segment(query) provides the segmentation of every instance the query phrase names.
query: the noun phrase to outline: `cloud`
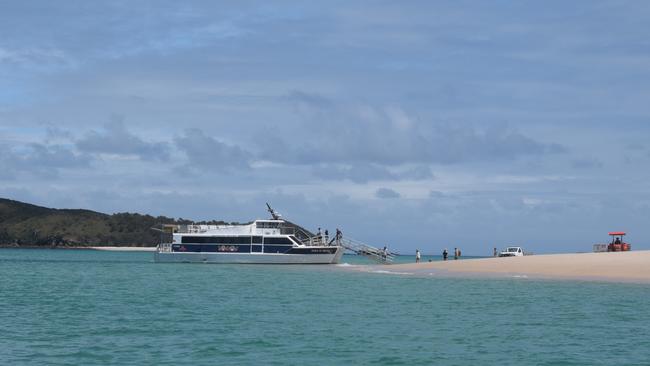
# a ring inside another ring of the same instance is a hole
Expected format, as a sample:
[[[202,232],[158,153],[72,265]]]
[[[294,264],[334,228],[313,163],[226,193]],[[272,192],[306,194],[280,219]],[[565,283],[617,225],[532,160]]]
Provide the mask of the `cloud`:
[[[13,49],[0,47],[0,65],[4,65],[15,66],[29,70],[44,71],[56,71],[69,68],[76,66],[76,62],[62,50],[57,48],[42,48],[38,47],[18,48]]]
[[[582,158],[580,159],[576,159],[571,162],[571,166],[575,169],[590,169],[601,168],[604,166],[603,162],[598,159],[594,158]]]
[[[355,164],[320,164],[313,167],[311,172],[316,176],[325,180],[348,180],[355,183],[363,184],[372,181],[391,181],[414,180],[426,180],[434,177],[429,166],[423,165],[399,168],[391,168],[372,163],[363,164],[362,162]]]
[[[83,155],[76,154],[66,147],[59,145],[45,145],[36,143],[28,144],[28,150],[27,154],[23,155],[22,159],[24,163],[38,167],[69,168],[81,167],[88,166],[90,159]]]
[[[105,154],[131,156],[136,156],[141,159],[147,161],[167,161],[170,157],[170,151],[169,144],[165,142],[147,142],[128,131],[122,120],[116,119],[111,122],[104,125],[103,131],[92,131],[86,134],[83,138],[79,139],[75,142],[76,147],[82,152],[96,154]]]
[[[250,168],[250,164],[252,157],[251,153],[243,149],[236,145],[229,145],[205,134],[202,130],[196,129],[187,129],[182,136],[178,136],[174,138],[174,142],[177,149],[185,153],[189,162],[190,166],[194,166],[198,169],[204,167],[220,171],[224,170],[241,169],[245,169]]]
[[[152,47],[157,49],[160,48],[186,48],[201,47],[218,40],[242,37],[250,32],[238,26],[229,21],[222,22],[214,22],[196,27],[192,28],[181,28],[171,31],[165,38],[152,42]]]
[[[57,177],[60,169],[84,168],[90,166],[91,158],[85,155],[76,153],[67,147],[62,145],[54,145],[35,143],[31,143],[12,147],[7,145],[0,145],[0,177],[7,179],[14,179],[19,173],[26,173],[41,177]]]
[[[370,181],[381,180],[397,180],[398,178],[386,168],[375,164],[356,164],[352,165],[338,164],[321,164],[316,166],[312,170],[313,174],[318,177],[325,180],[348,180],[357,183],[366,183]]]
[[[58,139],[71,140],[73,139],[73,135],[71,131],[64,129],[59,128],[55,126],[47,126],[46,131],[46,139],[49,140],[56,140]]]
[[[416,165],[411,167],[407,167],[399,172],[399,174],[403,179],[408,180],[431,180],[435,179],[435,177],[429,166],[421,164],[422,165]]]
[[[141,32],[141,22],[130,24],[130,28],[135,34],[134,38],[124,37],[122,42],[98,51],[98,56],[104,56],[116,59],[131,57],[143,54],[159,53],[165,55],[173,54],[182,50],[189,50],[208,46],[212,44],[246,36],[250,31],[230,21],[210,21],[194,26],[172,22],[156,24],[151,29]],[[119,33],[126,30],[114,30]]]
[[[269,135],[258,136],[259,145],[267,151],[267,155],[274,156],[284,161],[297,164],[376,164],[381,166],[398,166],[403,164],[459,164],[479,161],[508,161],[528,156],[540,156],[565,152],[566,149],[558,143],[543,143],[525,135],[513,127],[504,126],[477,127],[470,123],[450,123],[414,118],[400,106],[383,106],[341,102],[316,94],[294,91],[286,97],[294,103],[298,122],[290,126],[290,132],[280,126],[271,133],[275,142],[272,145],[265,142]],[[272,155],[268,154],[271,149],[276,153]],[[277,140],[284,141],[278,145]]]
[[[400,196],[401,195],[397,192],[391,189],[387,188],[379,188],[375,193],[375,197],[382,199],[390,199],[399,198]]]
[[[316,93],[309,93],[304,91],[298,90],[292,90],[284,97],[288,102],[294,104],[294,108],[295,107],[299,109],[304,109],[308,110],[315,107],[320,108],[331,108],[335,107],[334,101],[324,96],[320,95]]]

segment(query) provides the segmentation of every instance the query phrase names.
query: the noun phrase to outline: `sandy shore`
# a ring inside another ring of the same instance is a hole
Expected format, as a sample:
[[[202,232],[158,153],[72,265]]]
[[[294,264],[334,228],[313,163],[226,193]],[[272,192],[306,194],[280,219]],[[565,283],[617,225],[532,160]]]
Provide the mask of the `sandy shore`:
[[[105,246],[97,246],[93,247],[88,247],[86,248],[95,250],[112,251],[119,251],[140,252],[152,252],[156,250],[156,247],[125,247]]]
[[[628,252],[538,255],[519,257],[491,258],[441,261],[382,266],[382,270],[398,273],[463,276],[518,277],[557,279],[599,280],[621,282],[631,282],[650,283],[650,251],[632,251]]]

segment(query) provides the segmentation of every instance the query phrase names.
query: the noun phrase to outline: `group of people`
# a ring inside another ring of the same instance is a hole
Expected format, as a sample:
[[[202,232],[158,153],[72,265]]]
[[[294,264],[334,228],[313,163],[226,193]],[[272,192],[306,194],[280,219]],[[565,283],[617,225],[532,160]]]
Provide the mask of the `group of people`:
[[[342,232],[337,227],[335,237],[330,240],[329,239],[329,233],[327,229],[324,231],[324,235],[321,231],[321,230],[320,226],[317,230],[316,239],[322,243],[324,243],[330,245],[335,241],[339,241],[342,237]]]
[[[461,250],[458,248],[454,248],[454,260],[456,260],[460,258],[461,256]],[[448,258],[448,253],[447,248],[445,248],[442,253],[443,259],[445,262]]]
[[[460,258],[461,256],[461,250],[458,248],[454,248],[454,259],[456,260]],[[421,260],[421,254],[419,250],[420,249],[416,249],[415,260],[416,258],[416,263],[419,263]],[[447,248],[445,248],[442,253],[443,260],[446,261],[448,258],[449,253],[448,252]]]

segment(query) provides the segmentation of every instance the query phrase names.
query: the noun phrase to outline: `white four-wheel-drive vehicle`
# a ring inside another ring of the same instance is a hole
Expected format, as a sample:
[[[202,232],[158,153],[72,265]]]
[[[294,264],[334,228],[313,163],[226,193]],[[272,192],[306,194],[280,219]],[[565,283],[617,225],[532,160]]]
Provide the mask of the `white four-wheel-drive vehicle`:
[[[508,247],[503,251],[499,252],[499,257],[506,257],[519,256],[523,256],[524,252],[521,247]]]

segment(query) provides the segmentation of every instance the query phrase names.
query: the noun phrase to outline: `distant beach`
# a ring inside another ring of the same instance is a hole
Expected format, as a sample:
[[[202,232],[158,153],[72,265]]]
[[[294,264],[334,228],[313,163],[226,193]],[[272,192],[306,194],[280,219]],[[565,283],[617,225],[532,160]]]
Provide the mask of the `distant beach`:
[[[381,266],[370,266],[383,272],[407,274],[485,277],[516,277],[548,279],[593,280],[615,282],[625,282],[650,283],[650,251],[631,251],[628,252],[590,253],[537,255],[518,257],[489,258],[439,261]]]
[[[131,247],[119,246],[121,247],[115,246],[95,246],[91,247],[86,248],[88,249],[107,251],[115,251],[136,252],[152,252],[156,251],[156,247]]]
[[[156,246],[150,247],[128,246],[53,246],[29,245],[3,244],[5,245],[0,245],[0,249],[45,249],[78,250],[88,250],[111,251],[136,252],[153,252],[156,250]]]

